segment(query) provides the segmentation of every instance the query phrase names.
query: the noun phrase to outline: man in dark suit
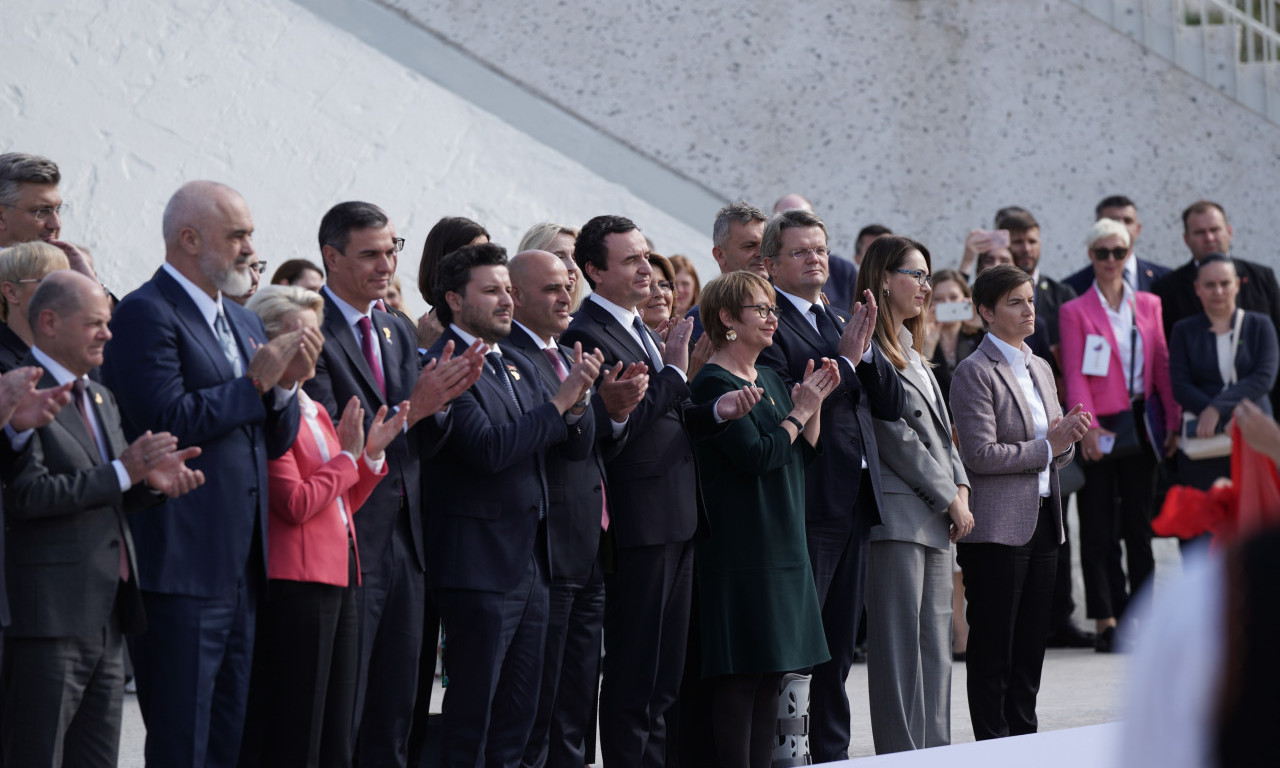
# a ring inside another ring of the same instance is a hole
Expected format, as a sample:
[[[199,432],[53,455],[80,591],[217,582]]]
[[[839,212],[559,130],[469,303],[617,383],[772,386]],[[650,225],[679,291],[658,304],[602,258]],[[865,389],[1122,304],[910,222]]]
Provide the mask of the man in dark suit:
[[[355,756],[362,766],[405,766],[423,642],[426,561],[419,462],[434,451],[438,434],[429,418],[479,375],[479,353],[445,360],[422,371],[414,338],[397,318],[373,307],[389,288],[403,243],[383,209],[366,202],[345,202],[331,208],[321,220],[318,238],[325,270],[323,334],[325,342],[313,378],[304,385],[309,396],[328,411],[336,424],[349,398],[358,397],[369,421],[382,405],[395,408],[405,401],[411,403],[406,432],[387,447],[388,477],[379,484],[354,518],[361,555],[362,586],[359,594],[360,648],[354,727]]]
[[[548,577],[554,572],[555,552],[548,553],[547,526],[559,509],[551,507],[545,453],[558,452],[570,462],[589,459],[596,425],[587,396],[600,368],[600,355],[577,352],[565,378],[552,393],[527,357],[498,342],[511,332],[512,301],[504,248],[493,244],[466,246],[442,259],[436,271],[436,311],[446,331],[427,354],[437,358],[447,343],[468,347],[478,340],[487,345],[485,373],[437,419],[449,422],[449,431],[436,455],[423,465],[427,483],[437,502],[428,509],[428,567],[447,635],[446,663],[451,679],[444,701],[440,766],[473,768],[479,765],[514,768],[521,762],[535,715],[543,662],[548,605]]]
[[[741,417],[747,410],[737,396],[698,406],[691,405],[685,373],[689,360],[690,319],[673,324],[665,345],[642,324],[634,307],[647,298],[652,275],[645,238],[633,222],[621,216],[599,216],[586,223],[579,234],[573,256],[593,290],[559,341],[601,351],[612,374],[618,363],[645,363],[651,370],[647,391],[628,419],[626,445],[605,463],[610,484],[610,523],[617,550],[616,572],[606,576],[605,654],[600,702],[600,724],[604,761],[611,766],[659,768],[665,764],[667,749],[667,715],[677,697],[683,673],[691,606],[693,536],[706,522],[690,440],[716,432],[724,420]],[[602,400],[594,406],[598,425],[608,420]]]
[[[814,763],[848,759],[851,717],[844,684],[853,662],[855,642],[863,605],[870,527],[878,522],[881,503],[879,458],[871,418],[895,421],[902,416],[905,400],[899,375],[871,342],[876,312],[873,295],[852,314],[823,304],[821,294],[828,275],[825,224],[808,210],[788,210],[771,217],[765,228],[762,251],[778,293],[779,323],[772,345],[762,352],[759,361],[775,370],[787,385],[801,382],[807,363],[828,358],[839,361],[841,384],[822,404],[823,454],[806,469],[806,533],[831,661],[814,668],[810,692],[810,747]]]
[[[844,312],[849,312],[856,299],[856,289],[858,270],[858,264],[828,252],[828,280],[822,291],[830,305]],[[773,209],[774,213],[797,209],[814,212],[813,204],[806,198],[796,193],[790,193],[779,199]]]
[[[161,503],[164,493],[176,497],[202,484],[204,476],[185,467],[184,460],[199,454],[198,447],[176,452],[177,439],[167,433],[145,433],[127,447],[112,393],[86,376],[101,361],[111,315],[109,300],[100,286],[85,276],[65,270],[47,276],[28,307],[35,342],[25,363],[45,368],[41,384],[47,387],[71,385],[75,407],[62,409],[50,424],[18,435],[17,442],[31,442],[20,461],[4,466],[8,513],[7,568],[13,595],[4,686],[6,710],[3,732],[4,753],[8,765],[115,766],[118,756],[124,680],[123,633],[140,632],[145,626],[137,584],[137,568],[124,510]]]
[[[527,768],[578,768],[585,764],[585,744],[588,734],[597,687],[605,598],[602,535],[609,521],[605,499],[605,471],[600,444],[616,445],[607,426],[596,430],[596,445],[585,460],[570,459],[553,450],[545,455],[548,490],[547,536],[556,561],[550,587],[547,639],[541,690],[532,732],[521,764]],[[524,251],[509,262],[515,323],[504,344],[522,351],[535,366],[549,391],[559,387],[571,364],[573,351],[554,342],[568,327],[570,320],[569,274],[558,256],[544,251]],[[622,423],[644,395],[646,386],[629,387],[626,402],[609,410],[610,421]]]
[[[1130,234],[1131,247],[1135,247],[1142,228],[1134,202],[1125,195],[1114,195],[1103,199],[1095,208],[1095,220],[1110,219],[1123,223]],[[1151,292],[1155,282],[1171,271],[1168,267],[1138,258],[1135,253],[1125,265],[1125,279],[1135,290]],[[1094,270],[1091,262],[1080,270],[1061,281],[1074,290],[1080,296],[1094,283]]]
[[[1034,216],[1024,208],[1012,206],[999,210],[995,217],[995,230],[1009,230],[1010,248],[1016,265],[1033,278],[1035,307],[1038,319],[1044,319],[1050,344],[1055,351],[1059,344],[1058,313],[1062,304],[1076,297],[1076,292],[1069,287],[1041,273],[1038,268],[1041,251],[1040,227]],[[1042,350],[1032,348],[1036,353],[1045,356]],[[1051,355],[1048,360],[1056,366]]]
[[[1183,211],[1184,241],[1191,253],[1191,260],[1156,282],[1151,291],[1161,298],[1166,338],[1172,338],[1172,328],[1178,321],[1201,313],[1204,309],[1195,293],[1194,282],[1200,260],[1212,253],[1229,255],[1233,237],[1233,229],[1226,219],[1224,209],[1216,202],[1201,199]],[[1280,289],[1273,269],[1259,263],[1232,256],[1240,283],[1237,304],[1238,308],[1266,313],[1280,329]],[[1271,399],[1274,408],[1280,408],[1280,389],[1272,391]]]
[[[114,314],[103,367],[104,381],[116,394],[127,434],[136,436],[148,430],[172,432],[183,446],[198,445],[203,451],[191,464],[216,480],[180,498],[130,514],[139,567],[139,583],[148,618],[148,632],[130,640],[141,711],[147,728],[146,759],[150,764],[228,766],[236,764],[245,717],[257,602],[266,578],[267,461],[289,450],[300,420],[295,386],[277,387],[295,354],[317,358],[323,338],[315,328],[285,333],[268,342],[259,317],[224,297],[248,292],[253,223],[246,203],[236,191],[216,182],[192,181],[180,188],[167,204],[162,222],[167,259],[152,279],[121,301]]]

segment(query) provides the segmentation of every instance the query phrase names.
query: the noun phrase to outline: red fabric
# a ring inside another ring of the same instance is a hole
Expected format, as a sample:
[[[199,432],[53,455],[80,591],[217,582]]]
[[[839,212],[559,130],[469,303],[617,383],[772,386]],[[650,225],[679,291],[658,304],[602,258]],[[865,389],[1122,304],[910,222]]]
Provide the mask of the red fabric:
[[[1261,530],[1280,525],[1280,476],[1274,463],[1266,456],[1252,449],[1242,437],[1237,426],[1232,423],[1231,483],[1216,485],[1208,492],[1184,486],[1173,486],[1167,495],[1160,514],[1152,523],[1152,528],[1157,536],[1175,536],[1186,540],[1208,532],[1213,534],[1215,547],[1236,538],[1251,535]]]

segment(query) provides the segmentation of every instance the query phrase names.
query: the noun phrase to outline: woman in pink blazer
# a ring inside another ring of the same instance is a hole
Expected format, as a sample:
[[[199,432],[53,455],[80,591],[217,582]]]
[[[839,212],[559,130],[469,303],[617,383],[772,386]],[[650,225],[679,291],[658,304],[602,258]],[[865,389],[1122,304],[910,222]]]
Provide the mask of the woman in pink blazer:
[[[349,766],[358,651],[355,593],[360,573],[355,529],[351,519],[386,472],[384,449],[403,428],[409,405],[403,402],[395,416],[387,420],[385,405],[373,419],[365,442],[363,410],[354,396],[347,405],[336,428],[327,413],[297,388],[301,415],[296,441],[286,454],[269,462],[268,594],[255,653],[255,684],[261,697],[261,764],[275,766]],[[269,338],[306,326],[318,328],[324,301],[319,294],[297,287],[272,285],[259,290],[247,306],[261,316]],[[315,376],[314,362],[297,356],[280,381],[287,388]]]
[[[1081,296],[1062,305],[1059,315],[1063,371],[1067,402],[1082,404],[1096,419],[1080,444],[1086,483],[1078,498],[1082,563],[1088,616],[1097,621],[1097,651],[1112,652],[1116,625],[1131,595],[1154,572],[1150,530],[1151,502],[1157,457],[1169,456],[1175,448],[1180,412],[1172,391],[1160,300],[1152,294],[1136,291],[1124,281],[1124,262],[1132,256],[1129,234],[1122,224],[1103,218],[1090,229],[1087,242],[1096,282]],[[1138,438],[1138,450],[1125,456],[1110,454],[1115,419],[1132,412]],[[1116,532],[1118,520],[1126,545],[1129,587],[1127,591]],[[1152,447],[1143,422],[1147,422],[1161,444]]]

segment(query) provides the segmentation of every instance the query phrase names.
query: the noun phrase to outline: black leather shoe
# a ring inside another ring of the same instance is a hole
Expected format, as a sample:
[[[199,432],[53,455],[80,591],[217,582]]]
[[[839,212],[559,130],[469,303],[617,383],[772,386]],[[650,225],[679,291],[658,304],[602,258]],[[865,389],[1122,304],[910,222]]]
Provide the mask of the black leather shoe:
[[[1079,629],[1073,624],[1067,624],[1050,632],[1047,638],[1046,647],[1051,648],[1088,648],[1095,647],[1096,637],[1094,633]]]
[[[1116,630],[1114,626],[1109,626],[1096,636],[1095,647],[1095,651],[1099,653],[1112,653],[1117,651],[1115,640]]]

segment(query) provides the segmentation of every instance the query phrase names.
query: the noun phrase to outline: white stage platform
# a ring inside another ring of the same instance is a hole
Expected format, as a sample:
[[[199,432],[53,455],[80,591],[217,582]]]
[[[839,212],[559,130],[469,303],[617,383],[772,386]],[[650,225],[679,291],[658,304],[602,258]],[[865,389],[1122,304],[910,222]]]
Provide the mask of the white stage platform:
[[[972,742],[911,752],[883,755],[822,764],[831,768],[961,768],[965,766],[1035,768],[1078,768],[1082,766],[1109,768],[1115,765],[1119,747],[1120,723],[1102,724],[978,742]]]

